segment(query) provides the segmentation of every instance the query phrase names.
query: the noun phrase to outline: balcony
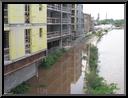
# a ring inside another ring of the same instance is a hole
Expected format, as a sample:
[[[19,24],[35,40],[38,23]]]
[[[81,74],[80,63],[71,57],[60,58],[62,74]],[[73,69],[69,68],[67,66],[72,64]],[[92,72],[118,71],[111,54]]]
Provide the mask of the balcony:
[[[71,13],[71,11],[70,7],[64,7],[63,5],[62,10],[62,11],[66,12]]]
[[[67,18],[62,18],[62,23],[71,23],[71,20]]]
[[[9,48],[4,48],[4,59],[5,61],[9,61]]]
[[[6,9],[4,9],[4,24],[8,24],[8,10]]]
[[[49,9],[55,10],[59,10],[60,11],[61,10],[61,6],[59,5],[48,4],[47,7]]]
[[[75,12],[72,12],[71,15],[74,16],[75,16]]]
[[[55,18],[49,17],[47,19],[47,23],[53,24],[58,23],[60,23],[60,19],[59,18]]]
[[[72,8],[75,9],[75,4],[72,4]]]
[[[46,56],[46,50],[43,50],[35,54],[33,54],[31,55],[18,60],[16,60],[13,62],[9,64],[7,65],[9,66],[5,66],[4,69],[4,75],[7,75],[18,70],[28,66],[36,62],[37,62]]]
[[[67,30],[62,30],[62,34],[63,36],[68,35],[70,34],[68,30],[66,29]]]
[[[28,54],[30,53],[30,44],[31,43],[27,42],[25,44],[25,53]]]
[[[61,34],[60,31],[55,31],[51,32],[48,32],[47,37],[49,39],[57,37],[60,37]]]
[[[77,8],[73,7],[72,6],[72,10],[75,10]]]

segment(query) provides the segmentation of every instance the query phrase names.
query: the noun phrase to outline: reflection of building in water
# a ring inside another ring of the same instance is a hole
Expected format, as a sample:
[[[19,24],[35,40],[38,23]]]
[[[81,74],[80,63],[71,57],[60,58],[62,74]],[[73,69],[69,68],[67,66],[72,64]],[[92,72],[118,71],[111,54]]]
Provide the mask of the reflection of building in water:
[[[70,94],[71,87],[70,89],[71,82],[75,83],[79,78],[81,74],[81,54],[82,48],[80,45],[77,47],[75,47],[71,49],[62,57],[60,59],[54,66],[53,64],[53,67],[47,70],[48,69],[45,69],[39,68],[39,74],[38,78],[36,77],[34,77],[27,82],[30,83],[32,90],[31,88],[29,92],[27,93],[36,95],[47,94]]]
[[[73,75],[72,78],[74,84],[76,81],[77,81],[81,74],[81,49],[80,51],[79,47],[74,47],[76,48],[72,49],[72,62],[73,62],[71,74]]]
[[[66,56],[63,56],[55,65],[54,64],[52,68],[47,70],[45,69],[39,69],[39,76],[38,80],[36,77],[34,77],[30,80],[28,81],[32,87],[32,89],[27,93],[31,94],[30,93],[35,95],[36,93],[37,95],[44,94],[68,94],[70,93],[70,89],[71,77],[70,79],[71,73],[70,74],[71,70],[70,70],[72,66],[72,64],[70,64],[70,61],[72,61],[70,55],[69,57],[67,52],[65,55]]]

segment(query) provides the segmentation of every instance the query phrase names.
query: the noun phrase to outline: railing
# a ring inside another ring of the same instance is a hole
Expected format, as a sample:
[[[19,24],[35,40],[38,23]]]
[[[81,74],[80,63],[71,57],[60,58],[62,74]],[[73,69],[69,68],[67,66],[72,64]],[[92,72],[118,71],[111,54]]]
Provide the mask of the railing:
[[[31,65],[31,64],[40,60],[44,57],[46,56],[46,51],[41,51],[43,52],[37,53],[35,54],[27,57],[19,60],[15,62],[11,63],[7,66],[4,67],[4,75],[7,75],[11,73],[16,71],[17,70],[22,69],[24,67]]]
[[[9,60],[9,48],[4,48],[4,60],[7,61]]]
[[[75,12],[73,13],[72,11],[71,15],[74,16],[75,16]]]
[[[71,9],[68,7],[62,7],[62,11],[71,12]]]
[[[47,37],[50,38],[58,36],[60,36],[60,31],[54,31],[52,32],[48,32]]]
[[[62,18],[62,23],[71,23],[71,20],[66,18]]]
[[[31,43],[27,42],[25,44],[25,51],[26,53],[30,53],[30,44]]]
[[[69,46],[70,44],[70,42],[64,42],[63,41],[62,46]]]
[[[8,10],[6,9],[4,9],[4,16],[7,16],[8,14]]]
[[[77,8],[73,7],[72,6],[72,10],[75,10]]]
[[[47,5],[48,9],[61,10],[61,6],[57,5],[51,5],[49,4]]]
[[[47,4],[48,9],[59,10],[60,11],[61,10],[61,6],[59,5],[48,4],[48,6]],[[71,12],[71,8],[69,7],[67,7],[63,6],[62,9],[62,11]]]
[[[8,10],[6,9],[4,9],[4,24],[8,24]]]
[[[69,31],[66,30],[62,30],[62,35],[66,35],[69,34]]]
[[[25,15],[28,15],[29,17],[29,11],[25,11]]]
[[[60,19],[59,18],[55,18],[49,17],[47,19],[47,23],[60,23]]]
[[[30,23],[30,20],[29,11],[25,11],[25,23]]]

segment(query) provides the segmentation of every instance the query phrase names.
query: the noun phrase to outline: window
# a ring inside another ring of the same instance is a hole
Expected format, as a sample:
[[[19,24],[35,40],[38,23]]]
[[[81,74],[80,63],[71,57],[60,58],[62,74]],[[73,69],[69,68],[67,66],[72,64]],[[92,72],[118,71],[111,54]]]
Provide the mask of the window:
[[[75,25],[72,25],[72,29],[73,31],[75,27],[73,26]]]
[[[77,21],[76,19],[77,23],[79,22],[77,17]]]
[[[25,11],[29,11],[30,7],[29,4],[25,4]]]
[[[74,23],[74,18],[71,18],[71,23]]]
[[[39,4],[39,11],[43,10],[42,9],[42,4]]]
[[[75,15],[75,11],[73,9],[72,11],[72,15],[74,16]]]
[[[40,28],[39,31],[39,36],[42,37],[42,28]]]
[[[29,12],[30,8],[29,4],[25,4],[25,23],[30,23],[30,22],[29,19],[30,21],[29,16]]]
[[[9,31],[4,31],[4,48],[9,48]]]
[[[30,29],[26,29],[25,32],[25,51],[26,55],[28,53],[30,53]]]
[[[9,60],[9,31],[4,31],[4,60]]]
[[[4,4],[4,24],[7,24],[8,22],[8,5],[6,4]]]

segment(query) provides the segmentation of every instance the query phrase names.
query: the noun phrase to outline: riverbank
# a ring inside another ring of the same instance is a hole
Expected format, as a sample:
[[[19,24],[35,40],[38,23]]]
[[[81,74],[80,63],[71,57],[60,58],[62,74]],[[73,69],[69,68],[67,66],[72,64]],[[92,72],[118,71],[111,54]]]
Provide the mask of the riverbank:
[[[96,47],[99,42],[100,44],[101,38],[103,38],[104,35],[108,34],[107,30],[106,32],[96,31],[98,32],[91,33],[97,37],[97,39],[95,39],[95,44],[91,45],[90,48],[90,53],[88,71],[86,71],[85,76],[86,76],[85,80],[85,84],[86,86],[84,88],[85,93],[88,94],[116,94],[119,89],[117,83],[115,82],[113,83],[112,81],[111,83],[105,80],[107,79],[103,77],[99,74],[101,70],[99,68],[99,61],[98,48]],[[110,32],[113,30],[109,31]],[[96,46],[93,46],[94,45]]]
[[[84,90],[86,94],[93,94],[91,95],[99,94],[103,95],[104,94],[115,94],[115,91],[118,90],[117,86],[118,85],[114,83],[108,84],[104,78],[100,76],[99,77],[98,71],[99,73],[98,64],[98,48],[96,46],[92,45],[91,44],[90,51],[89,66],[88,71],[85,72],[85,77],[86,75],[85,80],[85,85],[87,86],[84,86]]]
[[[124,94],[125,92],[125,66],[126,66],[124,62],[125,59],[123,58],[125,57],[124,50],[125,50],[124,47],[125,43],[124,42],[124,37],[125,37],[124,33],[124,29],[115,29],[111,31],[106,35],[102,38],[102,39],[97,45],[99,52],[99,60],[100,60],[99,64],[99,68],[100,72],[99,71],[100,76],[104,77],[107,81],[109,83],[113,83],[113,82],[118,84],[118,88],[119,88],[121,89],[117,91],[116,94]]]
[[[73,48],[72,46],[72,50],[69,49],[68,51],[64,52],[62,51],[62,55],[60,55],[61,53],[60,53],[56,55],[52,54],[52,58],[50,57],[52,59],[52,63],[50,59],[50,61],[51,67],[46,70],[45,66],[44,66],[41,68],[39,68],[38,75],[38,77],[34,77],[28,81],[26,83],[30,85],[26,85],[25,84],[23,89],[21,87],[20,90],[24,91],[25,94],[39,95],[56,94],[88,94],[85,92],[83,92],[83,86],[85,81],[84,78],[86,78],[85,69],[86,68],[87,70],[86,64],[85,66],[81,65],[81,55],[84,50],[85,55],[86,53],[88,49],[84,48],[86,45],[87,44],[94,42],[92,41],[99,39],[97,38],[99,37],[94,34],[93,34],[89,36],[84,43],[80,42],[75,44]],[[99,77],[99,69],[96,71],[90,71],[93,73],[88,73],[89,79],[94,76],[96,77],[92,78],[93,79],[95,79],[96,81],[100,81],[99,84],[96,83],[97,86],[105,83],[103,81],[100,75]],[[106,93],[102,91],[104,91],[107,89],[109,88],[107,87],[101,86],[100,87],[96,89],[94,87],[91,93],[93,90],[94,94],[99,94],[99,92]],[[96,49],[91,49],[96,52],[94,54],[92,51],[90,55],[93,55],[93,56],[93,59],[98,57],[94,55],[98,54],[95,50]],[[95,65],[95,61],[98,62],[98,60],[92,61],[94,60],[92,60],[90,61],[94,63],[91,65]],[[27,91],[26,91],[27,89],[24,90],[25,87],[26,88],[29,86],[29,90]],[[104,88],[105,90],[97,91],[98,90],[102,88],[102,89]],[[93,81],[95,86],[95,81],[93,80],[92,81],[88,83],[90,83]],[[98,35],[102,35],[103,37],[103,33]],[[59,55],[59,58],[58,57],[56,58],[57,55]],[[97,67],[97,63],[95,67],[96,69]],[[110,85],[114,87],[114,84]],[[49,59],[48,62],[44,62],[47,63],[49,63]],[[82,59],[86,59],[85,57]],[[84,87],[84,91],[86,91],[85,89]],[[55,60],[57,62],[54,62]],[[103,70],[106,71],[106,70],[107,69]],[[54,57],[54,61],[53,60]],[[86,63],[85,61],[84,63]],[[84,71],[83,69],[84,67]],[[94,69],[93,67],[92,69]],[[106,85],[108,86],[108,84]]]

